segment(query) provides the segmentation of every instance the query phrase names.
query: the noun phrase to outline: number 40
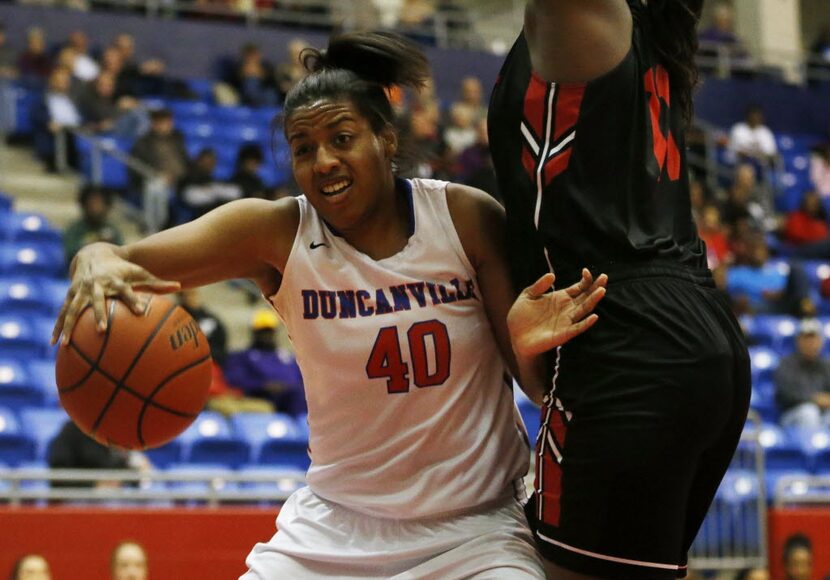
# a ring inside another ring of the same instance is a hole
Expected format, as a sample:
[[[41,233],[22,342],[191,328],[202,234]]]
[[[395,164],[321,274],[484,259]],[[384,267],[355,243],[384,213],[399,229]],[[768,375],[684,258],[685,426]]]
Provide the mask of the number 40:
[[[441,385],[448,379],[450,372],[451,350],[447,327],[437,319],[413,324],[407,332],[407,336],[415,386],[422,388]],[[397,327],[383,327],[379,332],[366,366],[366,371],[369,378],[387,378],[388,393],[406,393],[410,390],[409,367],[403,359]],[[427,352],[427,336],[432,338],[435,354],[435,369],[430,374]]]

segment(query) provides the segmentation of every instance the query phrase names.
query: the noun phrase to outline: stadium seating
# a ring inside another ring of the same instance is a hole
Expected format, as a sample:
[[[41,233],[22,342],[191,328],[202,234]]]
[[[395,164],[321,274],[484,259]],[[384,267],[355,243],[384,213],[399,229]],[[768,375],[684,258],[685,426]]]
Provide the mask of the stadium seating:
[[[63,249],[59,243],[39,241],[41,242],[19,242],[6,244],[0,247],[0,275],[30,275],[50,277],[57,277],[63,275],[65,271],[65,262]]]
[[[0,230],[5,241],[28,242],[49,242],[60,244],[62,240],[61,232],[51,227],[46,219],[41,215],[35,213],[1,212],[0,217]]]
[[[20,411],[20,420],[22,427],[25,431],[36,443],[36,458],[41,461],[46,459],[49,445],[54,438],[68,419],[66,412],[62,409],[48,408],[25,408]]]
[[[0,278],[0,314],[18,314],[22,316],[33,314],[51,315],[55,313],[49,299],[44,296],[43,284],[36,279],[31,277],[12,276],[5,278]]]
[[[41,406],[45,401],[45,394],[35,383],[26,367],[18,359],[0,359],[0,405],[13,409],[17,409],[29,406]]]

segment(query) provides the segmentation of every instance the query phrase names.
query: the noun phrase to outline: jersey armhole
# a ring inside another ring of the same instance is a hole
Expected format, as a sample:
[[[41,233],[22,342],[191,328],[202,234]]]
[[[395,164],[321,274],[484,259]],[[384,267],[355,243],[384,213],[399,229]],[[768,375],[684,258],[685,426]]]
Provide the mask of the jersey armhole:
[[[296,257],[299,252],[299,247],[301,243],[301,239],[305,224],[308,218],[308,214],[307,201],[304,196],[298,196],[296,199],[299,211],[299,220],[297,229],[283,272],[281,272],[280,285],[276,292],[268,296],[262,295],[269,303],[275,306],[278,298],[285,287],[285,282],[289,279],[290,273],[295,266],[294,265],[298,258]]]
[[[439,220],[442,228],[445,232],[451,247],[467,271],[468,275],[477,280],[477,272],[470,261],[459,235],[451,212],[450,211],[447,197],[448,193],[448,188],[452,183],[446,182],[441,190],[442,195],[436,196],[439,200],[438,216],[442,216]]]

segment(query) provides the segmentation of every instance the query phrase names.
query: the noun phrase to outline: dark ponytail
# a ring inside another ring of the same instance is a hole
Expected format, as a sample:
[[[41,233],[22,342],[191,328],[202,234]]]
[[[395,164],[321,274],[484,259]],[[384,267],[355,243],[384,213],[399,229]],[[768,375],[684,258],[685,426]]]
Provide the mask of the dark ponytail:
[[[310,74],[289,91],[285,101],[282,119],[286,124],[297,109],[322,100],[349,100],[369,122],[374,132],[378,133],[386,126],[397,126],[395,114],[386,91],[394,86],[421,88],[430,76],[430,67],[424,54],[417,44],[399,35],[388,32],[357,32],[331,37],[327,50],[307,49],[300,54],[301,61]],[[413,149],[404,143],[399,145],[399,153],[396,159],[396,166],[408,165],[412,157]]]
[[[669,74],[672,91],[672,99],[678,103],[687,126],[691,124],[693,116],[693,92],[699,80],[699,74],[695,59],[698,48],[697,27],[701,17],[704,0],[648,0],[648,10],[656,51],[661,62]]]

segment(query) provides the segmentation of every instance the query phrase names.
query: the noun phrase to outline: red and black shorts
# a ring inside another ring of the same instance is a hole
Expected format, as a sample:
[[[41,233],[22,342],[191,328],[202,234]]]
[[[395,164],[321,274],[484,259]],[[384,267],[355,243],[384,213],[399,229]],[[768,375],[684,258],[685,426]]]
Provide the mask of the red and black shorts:
[[[665,579],[685,576],[687,552],[696,535],[735,450],[746,418],[750,394],[749,360],[742,334],[725,298],[714,287],[708,271],[694,271],[668,266],[652,266],[635,271],[611,273],[607,296],[598,308],[599,321],[589,332],[562,347],[556,354],[554,384],[542,409],[542,424],[537,438],[535,491],[526,510],[542,556],[570,570],[604,578]]]

